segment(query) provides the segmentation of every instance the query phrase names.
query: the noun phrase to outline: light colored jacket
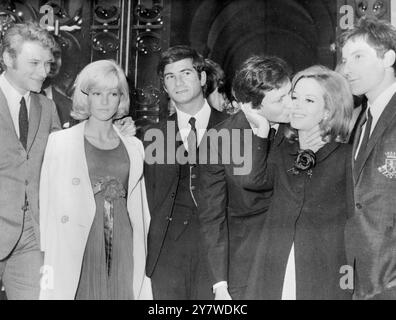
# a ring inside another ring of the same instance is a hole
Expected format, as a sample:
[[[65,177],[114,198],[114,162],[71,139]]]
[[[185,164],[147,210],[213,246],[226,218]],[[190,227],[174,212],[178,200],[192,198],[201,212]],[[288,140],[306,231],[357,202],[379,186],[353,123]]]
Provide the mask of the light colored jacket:
[[[27,209],[32,218],[36,238],[39,242],[39,228],[38,193],[40,172],[47,141],[50,132],[61,129],[59,120],[54,103],[50,100],[42,95],[31,93],[31,98],[29,116],[29,129],[28,134],[27,149],[25,150],[20,141],[17,135],[6,98],[0,89],[0,261],[8,256],[18,241],[22,232],[25,203],[25,195],[28,202]]]
[[[45,253],[42,273],[40,299],[74,299],[78,287],[85,248],[90,230],[96,211],[96,207],[85,155],[84,144],[84,132],[86,121],[69,129],[51,134],[49,137],[41,174],[40,189],[40,222],[41,248]],[[134,257],[133,276],[133,290],[135,299],[152,299],[152,292],[150,279],[145,276],[145,265],[147,250],[147,236],[150,218],[143,175],[144,150],[141,142],[136,137],[124,137],[115,129],[125,146],[129,156],[130,162],[127,202],[127,207],[133,230],[133,252]]]

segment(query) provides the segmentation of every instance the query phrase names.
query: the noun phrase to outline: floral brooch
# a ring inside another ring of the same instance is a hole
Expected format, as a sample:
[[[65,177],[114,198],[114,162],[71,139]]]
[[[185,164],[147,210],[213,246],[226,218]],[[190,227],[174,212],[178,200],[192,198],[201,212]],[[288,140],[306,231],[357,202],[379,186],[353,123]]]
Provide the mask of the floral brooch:
[[[296,158],[294,162],[293,167],[288,170],[288,172],[290,172],[295,175],[297,175],[301,173],[302,172],[306,172],[309,177],[313,176],[312,175],[312,169],[316,164],[316,157],[315,153],[311,150],[309,149],[305,149],[307,150],[299,150],[296,155]]]

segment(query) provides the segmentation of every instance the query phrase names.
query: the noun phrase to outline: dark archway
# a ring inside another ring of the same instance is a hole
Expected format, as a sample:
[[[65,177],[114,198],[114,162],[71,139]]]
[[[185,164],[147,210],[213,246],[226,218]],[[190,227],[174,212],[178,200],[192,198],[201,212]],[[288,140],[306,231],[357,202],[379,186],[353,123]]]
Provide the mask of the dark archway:
[[[320,63],[334,68],[335,56],[330,50],[330,44],[334,42],[335,28],[335,8],[329,7],[329,1],[287,0],[270,1],[266,0],[244,0],[222,1],[205,0],[196,10],[190,31],[190,42],[192,46],[222,65],[229,79],[233,76],[236,68],[250,55],[263,53],[280,56],[288,61],[294,71],[296,71],[313,64]]]

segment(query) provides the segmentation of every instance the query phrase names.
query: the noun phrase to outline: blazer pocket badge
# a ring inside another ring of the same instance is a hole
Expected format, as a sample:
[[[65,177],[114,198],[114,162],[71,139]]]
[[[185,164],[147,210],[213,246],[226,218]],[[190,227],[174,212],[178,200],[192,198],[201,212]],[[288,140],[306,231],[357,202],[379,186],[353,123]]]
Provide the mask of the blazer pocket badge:
[[[395,179],[396,177],[396,152],[389,152],[385,153],[385,157],[386,155],[385,163],[384,165],[379,167],[378,170],[381,173],[386,177],[390,179]]]

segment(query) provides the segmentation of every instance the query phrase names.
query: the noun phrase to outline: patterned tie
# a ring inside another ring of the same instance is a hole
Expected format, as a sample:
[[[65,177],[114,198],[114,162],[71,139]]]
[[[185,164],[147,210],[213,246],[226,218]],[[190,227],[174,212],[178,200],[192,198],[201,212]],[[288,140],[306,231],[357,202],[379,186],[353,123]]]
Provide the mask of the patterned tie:
[[[23,96],[20,102],[19,119],[19,127],[20,141],[25,149],[27,148],[27,141],[29,124],[28,121],[28,115],[26,103],[26,102]]]
[[[373,119],[370,110],[370,108],[368,108],[367,111],[367,117],[363,123],[362,125],[363,127],[364,123],[366,124],[365,129],[364,135],[361,143],[360,146],[358,154],[356,158],[356,162],[357,160],[358,162],[365,152],[369,140],[371,129]]]
[[[195,126],[196,120],[193,116],[189,119],[189,123],[191,127],[191,129],[187,138],[188,150],[189,163],[192,164],[196,164],[197,162],[197,131]]]

